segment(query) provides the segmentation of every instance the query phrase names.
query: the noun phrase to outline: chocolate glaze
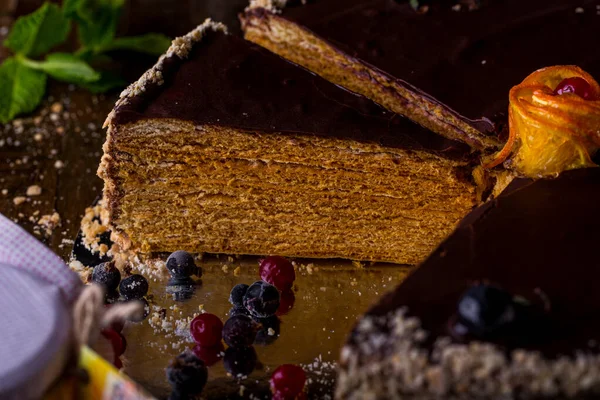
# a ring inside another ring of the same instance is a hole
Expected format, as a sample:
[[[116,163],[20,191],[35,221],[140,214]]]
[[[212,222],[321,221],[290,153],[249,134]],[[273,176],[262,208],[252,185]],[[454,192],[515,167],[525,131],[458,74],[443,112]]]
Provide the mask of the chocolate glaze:
[[[428,12],[424,14],[417,13],[405,0],[308,0],[308,6],[293,0],[283,11],[283,17],[303,26],[347,54],[361,60],[402,83],[407,82],[469,118],[494,117],[499,113],[506,113],[510,88],[519,83],[532,72],[543,67],[562,64],[575,64],[600,79],[600,52],[595,51],[595,43],[600,34],[600,17],[597,13],[595,0],[493,0],[483,1],[479,9],[471,11],[453,11],[451,7],[459,1],[433,1]],[[577,7],[583,7],[584,13],[575,13]]]
[[[587,349],[589,339],[600,339],[600,267],[597,252],[600,239],[600,209],[600,168],[566,171],[557,178],[534,181],[524,179],[517,179],[496,199],[481,206],[468,215],[450,237],[414,272],[394,291],[381,299],[367,314],[380,316],[405,305],[410,315],[418,316],[433,339],[441,335],[448,336],[447,321],[456,310],[457,300],[472,282],[487,280],[499,285],[515,295],[520,295],[539,305],[542,300],[533,292],[537,287],[547,295],[551,303],[549,319],[552,328],[534,343],[522,347],[541,351],[550,356],[561,354],[570,355],[576,349]]]
[[[407,119],[389,112],[364,97],[349,92],[243,39],[221,33],[210,33],[196,44],[185,62],[175,56],[167,59],[163,68],[164,84],[150,86],[147,91],[115,109],[113,123],[122,124],[148,118],[176,118],[197,123],[271,132],[299,133],[376,143],[389,147],[435,152],[454,158],[467,158],[470,151],[467,146],[441,137],[413,123]]]

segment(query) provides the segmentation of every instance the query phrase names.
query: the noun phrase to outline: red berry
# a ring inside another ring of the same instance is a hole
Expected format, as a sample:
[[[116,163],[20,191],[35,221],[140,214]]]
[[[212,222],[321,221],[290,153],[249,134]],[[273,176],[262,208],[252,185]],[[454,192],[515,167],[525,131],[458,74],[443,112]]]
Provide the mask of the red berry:
[[[554,91],[554,95],[561,95],[567,93],[573,93],[586,100],[594,100],[594,96],[593,91],[591,86],[585,79],[578,77],[570,77],[572,78],[567,78],[561,81]]]
[[[105,338],[111,342],[115,356],[116,357],[123,355],[126,349],[127,344],[124,336],[115,330],[111,328],[106,328],[101,331],[101,333]]]
[[[190,325],[190,332],[195,341],[201,346],[210,347],[218,345],[221,341],[222,337],[223,323],[216,315],[206,313],[198,316],[193,319]]]
[[[282,292],[290,290],[296,277],[294,268],[291,262],[284,257],[274,256],[270,256],[260,262],[260,275],[261,279],[273,285]]]
[[[296,365],[286,364],[277,368],[274,372],[270,380],[271,391],[274,395],[273,398],[277,398],[283,400],[293,400],[302,396],[306,380],[306,375],[302,368]]]
[[[215,346],[211,346],[211,347],[196,345],[193,349],[194,354],[205,363],[205,365],[209,367],[215,364],[222,359],[224,352],[224,345],[220,342]]]
[[[280,305],[276,313],[277,316],[281,316],[285,315],[293,308],[295,301],[295,296],[293,292],[294,291],[289,290],[281,293],[280,300]]]

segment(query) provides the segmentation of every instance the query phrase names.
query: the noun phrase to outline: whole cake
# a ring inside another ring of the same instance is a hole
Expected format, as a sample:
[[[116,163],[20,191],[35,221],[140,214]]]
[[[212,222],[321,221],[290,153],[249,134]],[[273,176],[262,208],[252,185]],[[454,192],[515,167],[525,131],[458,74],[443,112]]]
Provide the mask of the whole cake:
[[[166,55],[137,82],[125,91],[107,120],[108,133],[99,174],[105,181],[104,196],[113,233],[122,246],[149,252],[169,252],[181,249],[196,252],[240,254],[273,254],[304,257],[336,257],[415,264],[425,257],[481,199],[488,187],[488,178],[477,173],[478,153],[472,146],[435,134],[405,118],[389,112],[362,96],[353,94],[241,38],[227,34],[223,25],[208,21],[184,37],[176,39]]]
[[[417,399],[440,398],[586,398],[600,395],[600,357],[599,338],[600,298],[596,280],[600,274],[595,253],[600,235],[597,228],[600,218],[597,204],[600,199],[600,169],[590,168],[564,172],[558,178],[537,180],[519,179],[512,182],[502,195],[476,209],[461,222],[455,232],[414,272],[393,292],[385,296],[358,323],[342,352],[337,397],[341,399],[392,399],[415,395]]]

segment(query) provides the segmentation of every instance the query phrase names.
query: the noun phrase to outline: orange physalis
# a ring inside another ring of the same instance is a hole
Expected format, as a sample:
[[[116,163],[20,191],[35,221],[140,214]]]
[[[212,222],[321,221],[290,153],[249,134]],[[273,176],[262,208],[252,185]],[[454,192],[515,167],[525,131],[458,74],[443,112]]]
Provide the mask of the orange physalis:
[[[494,155],[484,166],[489,169],[504,162],[512,155],[506,165],[523,175],[533,177],[555,175],[565,170],[596,166],[591,160],[591,156],[600,148],[600,85],[587,73],[577,66],[555,66],[538,70],[530,75],[520,84],[511,89],[509,95],[509,138],[503,149]]]

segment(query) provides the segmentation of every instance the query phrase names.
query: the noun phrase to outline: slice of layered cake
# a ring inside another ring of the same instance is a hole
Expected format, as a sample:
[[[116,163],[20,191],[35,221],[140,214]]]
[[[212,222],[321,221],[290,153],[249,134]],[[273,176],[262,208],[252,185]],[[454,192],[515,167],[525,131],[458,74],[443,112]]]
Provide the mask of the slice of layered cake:
[[[590,168],[564,172],[558,178],[533,181],[526,179],[514,180],[500,197],[479,207],[464,219],[454,233],[414,272],[393,292],[387,295],[359,321],[342,352],[337,394],[338,399],[487,399],[598,398],[600,394],[600,294],[597,283],[600,276],[596,251],[599,239],[600,169]]]
[[[494,141],[485,134],[492,126],[460,117],[459,113],[471,119],[485,117],[495,120],[498,113],[505,114],[501,121],[506,122],[509,89],[533,71],[546,66],[576,64],[595,76],[600,76],[600,53],[593,51],[593,39],[600,35],[596,4],[594,0],[582,0],[575,4],[570,0],[411,1],[401,0],[254,0],[241,18],[246,38],[348,89],[366,96],[390,110],[406,116],[437,133],[482,148],[494,147]]]
[[[243,254],[273,254],[304,257],[337,257],[413,264],[421,261],[454,227],[456,223],[478,203],[486,182],[472,177],[477,155],[470,146],[439,136],[398,115],[388,112],[364,97],[349,92],[245,40],[226,34],[224,26],[208,21],[184,37],[176,39],[165,56],[124,93],[107,120],[108,133],[99,174],[105,181],[104,194],[111,226],[121,245],[147,252],[169,252],[180,249],[196,252]]]

